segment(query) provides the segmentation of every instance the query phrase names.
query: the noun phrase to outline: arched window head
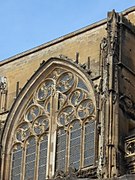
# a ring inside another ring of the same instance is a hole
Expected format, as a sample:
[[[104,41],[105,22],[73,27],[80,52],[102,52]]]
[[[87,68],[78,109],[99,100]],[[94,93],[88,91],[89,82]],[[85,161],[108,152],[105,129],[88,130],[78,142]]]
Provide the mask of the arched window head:
[[[50,178],[52,178],[56,171],[63,171],[65,174],[71,166],[72,167],[77,170],[93,166],[95,161],[95,155],[96,113],[96,101],[92,83],[89,76],[77,65],[69,61],[56,58],[52,58],[41,66],[24,87],[16,100],[8,117],[7,123],[5,128],[7,128],[8,132],[5,131],[3,135],[3,145],[7,155],[3,159],[3,165],[8,173],[4,178],[15,180],[34,180],[32,179],[39,180]],[[6,162],[7,158],[10,161],[9,166]]]

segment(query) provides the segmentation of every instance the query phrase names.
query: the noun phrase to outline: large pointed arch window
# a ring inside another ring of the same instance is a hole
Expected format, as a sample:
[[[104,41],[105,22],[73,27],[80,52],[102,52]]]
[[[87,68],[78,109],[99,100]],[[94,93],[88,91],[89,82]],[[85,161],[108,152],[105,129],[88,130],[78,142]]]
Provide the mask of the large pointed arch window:
[[[94,93],[90,80],[81,71],[81,70],[74,66],[62,65],[60,61],[57,65],[47,66],[51,69],[45,71],[36,82],[35,87],[31,89],[31,94],[25,98],[25,106],[23,106],[19,115],[14,132],[14,136],[12,139],[12,147],[10,151],[11,156],[10,160],[10,179],[13,180],[43,180],[52,177],[55,173],[55,172],[60,170],[67,173],[69,167],[73,167],[77,170],[93,166],[95,161],[95,155],[96,113],[96,108]]]

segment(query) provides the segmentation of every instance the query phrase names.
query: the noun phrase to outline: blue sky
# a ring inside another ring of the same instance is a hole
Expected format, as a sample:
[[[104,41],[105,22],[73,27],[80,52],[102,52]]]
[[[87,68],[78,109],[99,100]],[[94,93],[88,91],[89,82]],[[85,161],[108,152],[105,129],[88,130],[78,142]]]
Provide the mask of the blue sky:
[[[69,33],[86,26],[102,19],[106,18],[107,12],[113,9],[120,12],[130,7],[135,5],[135,0],[0,0],[0,60],[2,60],[32,48],[52,40]]]

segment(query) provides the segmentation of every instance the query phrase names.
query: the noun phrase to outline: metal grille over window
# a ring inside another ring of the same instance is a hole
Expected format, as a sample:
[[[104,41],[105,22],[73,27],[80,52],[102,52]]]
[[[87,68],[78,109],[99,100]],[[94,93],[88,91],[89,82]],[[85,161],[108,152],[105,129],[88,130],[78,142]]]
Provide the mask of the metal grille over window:
[[[35,138],[33,137],[28,140],[28,144],[26,150],[26,155],[25,170],[25,180],[32,180],[34,179],[34,175],[35,169],[34,170],[35,165],[36,151],[36,147]]]
[[[81,140],[81,127],[79,121],[76,121],[72,124],[73,126],[71,130],[70,139],[70,162],[69,161],[70,165],[68,166],[73,167],[76,169],[79,169],[80,163],[80,152],[81,148],[80,150],[81,142],[80,144]]]
[[[95,153],[95,148],[94,148],[95,146],[94,142],[95,128],[95,121],[91,121],[85,124],[85,133],[84,148],[84,166],[86,166],[93,165],[94,161]]]
[[[44,135],[41,137],[40,144],[39,159],[38,175],[38,180],[45,180],[46,178],[46,171],[47,159],[47,155],[48,141],[48,136],[46,135]]]
[[[63,129],[59,129],[57,137],[57,145],[56,160],[56,170],[60,170],[64,171],[65,169],[65,165],[66,161],[65,163],[66,148],[66,131],[62,128]]]
[[[11,176],[11,180],[20,180],[21,176],[21,171],[22,157],[22,150],[21,145],[15,145],[12,155],[12,169]]]

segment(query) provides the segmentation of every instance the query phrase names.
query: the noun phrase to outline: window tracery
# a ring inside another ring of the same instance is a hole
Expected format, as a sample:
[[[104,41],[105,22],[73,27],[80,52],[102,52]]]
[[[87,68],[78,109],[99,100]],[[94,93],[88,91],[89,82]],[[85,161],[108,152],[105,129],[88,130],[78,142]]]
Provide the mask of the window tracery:
[[[47,178],[49,175],[49,166],[51,162],[54,167],[54,171],[60,170],[67,171],[70,166],[79,169],[84,167],[93,165],[95,156],[95,115],[96,115],[94,102],[92,99],[90,90],[87,85],[83,78],[78,74],[67,70],[63,68],[55,68],[38,86],[35,90],[32,97],[29,101],[30,103],[26,106],[15,132],[14,143],[20,143],[20,147],[23,147],[22,156],[22,162],[25,162],[25,168],[23,164],[20,169],[20,173],[14,175],[14,168],[17,168],[13,165],[12,165],[11,172],[11,179],[16,180],[16,176],[18,175],[18,180],[22,178],[23,180],[32,179],[39,179],[41,180]],[[55,162],[52,162],[52,156],[50,152],[53,152],[51,144],[56,144],[56,151],[52,153],[55,160]],[[12,156],[14,156],[14,151],[12,151]],[[13,164],[14,159],[12,159],[12,164]]]

